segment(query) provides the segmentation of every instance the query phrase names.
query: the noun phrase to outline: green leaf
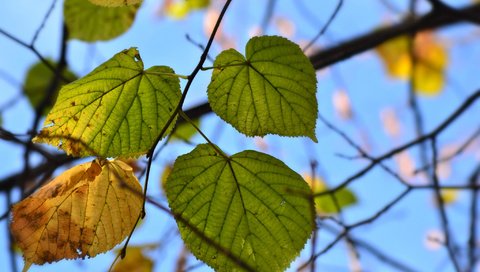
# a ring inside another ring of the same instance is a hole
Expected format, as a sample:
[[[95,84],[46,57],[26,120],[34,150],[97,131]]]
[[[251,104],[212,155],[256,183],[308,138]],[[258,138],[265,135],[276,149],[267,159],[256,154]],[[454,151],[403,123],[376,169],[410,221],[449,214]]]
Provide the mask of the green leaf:
[[[238,259],[245,263],[256,271],[280,271],[286,269],[301,250],[312,232],[314,224],[310,189],[302,177],[289,168],[284,163],[273,157],[254,151],[244,151],[229,157],[220,154],[209,144],[198,145],[192,152],[178,157],[166,184],[166,191],[170,207],[176,218],[180,217],[188,221],[176,220],[181,235],[187,246],[194,255],[218,271],[230,271],[239,270]],[[229,258],[221,249],[225,249],[231,254]],[[193,227],[201,232],[203,236],[193,231]],[[216,246],[207,240],[216,242]]]
[[[33,108],[35,108],[44,100],[48,90],[54,79],[54,73],[45,63],[41,62],[37,62],[29,68],[26,76],[24,85],[23,90]],[[74,73],[69,70],[65,69],[62,74],[63,78],[69,80],[69,82],[74,81],[78,78]],[[52,105],[55,100],[58,94],[58,90],[64,85],[68,82],[65,82],[60,78],[57,85],[58,86],[53,94]],[[49,104],[44,110],[43,115],[46,115],[50,111],[51,107]],[[56,67],[57,65],[53,60],[47,59],[47,61],[52,67]]]
[[[131,26],[135,18],[138,9],[140,5],[136,5],[116,7],[103,7],[95,5],[85,0],[65,0],[64,5],[64,14],[65,22],[67,26],[69,34],[69,38],[82,40],[88,42],[110,40],[126,32]]]
[[[211,82],[208,87],[208,99],[214,112],[241,132],[249,136],[263,136],[267,134],[276,134],[286,136],[307,136],[316,142],[315,127],[317,116],[316,83],[316,76],[312,64],[296,44],[284,38],[275,36],[264,36],[251,38],[246,47],[246,58],[234,49],[225,50],[215,59]]]
[[[357,199],[355,195],[349,190],[345,188],[342,188],[334,194],[336,200],[336,204],[332,195],[323,195],[315,198],[315,202],[316,210],[318,214],[335,214],[339,212],[339,208],[341,210],[357,203]],[[338,208],[337,205],[335,205],[338,204]]]
[[[331,214],[335,214],[343,209],[353,205],[358,202],[356,195],[352,191],[347,188],[341,188],[341,189],[332,194],[328,194],[315,197],[315,205],[317,213],[321,215]],[[310,176],[305,176],[305,179],[312,189],[314,194],[330,190],[326,183],[323,179],[317,178],[314,179]]]
[[[34,138],[34,142],[42,142],[57,146],[73,156],[133,157],[146,153],[151,147],[177,106],[181,97],[179,80],[171,68],[164,66],[154,66],[144,71],[144,65],[136,48],[130,48],[119,53],[98,67],[83,78],[64,86],[60,91],[56,102],[45,121],[45,126],[38,136]],[[165,135],[172,129],[171,125]]]
[[[197,134],[197,131],[194,126],[187,122],[186,122],[179,124],[173,132],[171,140],[176,140],[189,141],[193,136]],[[196,119],[192,122],[198,127],[200,127],[200,119]]]
[[[92,3],[99,6],[110,7],[128,6],[142,3],[142,0],[88,0]]]

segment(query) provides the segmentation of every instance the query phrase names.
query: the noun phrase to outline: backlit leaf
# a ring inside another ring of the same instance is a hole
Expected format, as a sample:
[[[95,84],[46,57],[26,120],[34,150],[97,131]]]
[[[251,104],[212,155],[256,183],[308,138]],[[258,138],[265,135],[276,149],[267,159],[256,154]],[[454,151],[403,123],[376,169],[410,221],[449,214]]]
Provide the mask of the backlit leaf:
[[[94,160],[94,161],[76,166],[68,170],[19,203],[13,206],[12,211],[13,216],[11,224],[12,233],[23,253],[26,263],[44,264],[66,259],[92,257],[109,250],[124,240],[132,230],[142,208],[141,186],[129,166],[121,161]]]
[[[437,38],[430,32],[421,32],[415,37],[414,48],[416,60],[415,64],[414,75],[415,79],[414,83],[414,87],[418,94],[433,96],[438,94],[442,89],[445,83],[445,69],[447,65],[448,59],[447,51]],[[410,78],[412,63],[409,50],[409,41],[407,36],[402,36],[384,43],[375,49],[378,53],[386,66],[388,74],[395,78],[406,79]]]
[[[131,156],[136,156],[146,153],[150,148],[172,114],[179,101],[181,95],[179,81],[171,68],[164,66],[155,66],[145,70],[137,49],[131,48],[119,53],[84,77],[63,87],[60,91],[56,102],[45,121],[45,126],[34,141],[47,143],[58,147],[75,156],[86,156],[93,155],[102,157]]]
[[[286,136],[307,136],[316,142],[315,129],[317,115],[316,84],[316,76],[312,64],[296,44],[284,38],[275,36],[262,36],[251,38],[246,47],[246,58],[234,49],[227,50],[218,55],[214,63],[214,69],[211,82],[208,87],[208,96],[209,102],[214,112],[241,132],[249,136],[263,136],[267,134],[276,134]]]
[[[110,7],[128,6],[142,3],[142,0],[88,0],[92,3],[99,6]]]
[[[48,90],[53,81],[55,76],[53,71],[42,62],[37,62],[29,68],[25,79],[24,88],[23,86],[24,92],[33,108],[36,108],[44,100]],[[63,78],[70,82],[75,80],[78,78],[69,70],[64,70],[62,74]],[[52,105],[58,95],[58,91],[63,85],[67,84],[60,78],[56,90],[53,95]],[[46,60],[52,67],[56,67],[57,65],[54,61],[50,60]],[[46,106],[43,114],[46,115],[50,110],[52,106]]]
[[[185,123],[180,123],[173,132],[171,140],[181,140],[186,141],[190,140],[193,136],[197,134],[197,131],[193,125],[187,122],[183,122]],[[198,127],[200,127],[200,119],[196,119],[192,122]]]
[[[332,194],[323,195],[315,197],[315,205],[317,213],[321,215],[331,214],[335,214],[345,208],[353,205],[358,202],[356,197],[353,192],[346,188],[343,188]],[[305,176],[305,179],[312,189],[314,194],[330,190],[325,181],[319,178],[312,179],[311,176]]]
[[[64,17],[69,33],[69,38],[73,39],[77,39],[88,42],[110,40],[126,32],[131,26],[135,18],[139,5],[124,6],[118,7],[102,7],[85,0],[65,0],[64,5]]]
[[[216,270],[221,271],[235,271],[240,269],[237,260],[241,261],[257,271],[281,271],[288,267],[290,263],[300,252],[313,230],[313,221],[312,204],[310,200],[310,189],[302,177],[289,168],[284,163],[273,157],[254,151],[243,151],[227,158],[219,154],[212,146],[204,144],[198,146],[191,152],[178,158],[167,181],[166,188],[169,204],[176,218],[181,235],[189,250],[198,258]],[[193,227],[201,232],[203,236],[193,231]],[[188,223],[182,222],[178,217],[185,219]],[[225,252],[232,253],[229,259]],[[217,246],[213,245],[211,241],[215,242]]]
[[[114,272],[152,272],[154,263],[153,260],[144,254],[144,250],[152,249],[151,244],[146,246],[132,246],[127,248],[127,253],[125,258],[118,261],[115,265],[112,270]]]

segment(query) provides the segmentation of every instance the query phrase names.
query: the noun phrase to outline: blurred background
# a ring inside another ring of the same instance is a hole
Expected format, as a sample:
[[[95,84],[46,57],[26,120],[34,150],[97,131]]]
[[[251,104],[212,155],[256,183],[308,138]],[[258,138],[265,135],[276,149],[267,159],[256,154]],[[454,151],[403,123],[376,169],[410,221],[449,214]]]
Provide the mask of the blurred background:
[[[212,113],[193,113],[205,134],[230,155],[250,148],[273,155],[303,176],[318,191],[336,190],[316,198],[318,230],[288,271],[311,271],[308,262],[313,255],[316,271],[456,271],[455,263],[464,271],[478,271],[478,251],[477,193],[480,168],[480,104],[474,100],[479,97],[480,31],[470,10],[480,11],[480,4],[473,1],[443,1],[450,9],[431,7],[436,1],[370,0],[364,1],[250,0],[234,1],[228,9],[205,66],[211,66],[216,55],[225,49],[234,48],[243,53],[248,38],[257,35],[281,35],[299,44],[317,68],[319,116],[316,129],[318,144],[307,138],[289,138],[271,135],[261,138],[245,137]],[[9,206],[38,184],[85,160],[65,160],[60,151],[44,145],[40,149],[63,160],[37,176],[27,174],[50,161],[28,144],[32,135],[41,129],[45,117],[37,110],[54,74],[38,57],[48,60],[54,68],[63,55],[67,70],[65,78],[80,78],[123,49],[137,46],[146,68],[155,65],[169,65],[180,75],[189,75],[197,64],[225,1],[219,0],[204,1],[144,0],[130,25],[105,41],[71,35],[63,46],[64,1],[17,0],[0,4],[0,206],[0,271],[19,271],[23,266],[22,257],[9,236]],[[147,204],[147,216],[135,232],[129,245],[138,247],[131,253],[133,267],[144,265],[154,271],[211,271],[185,250],[172,216]],[[204,140],[191,126],[184,125],[163,149],[159,150],[152,166],[148,195],[168,206],[162,187],[163,174],[179,155],[187,153]],[[118,250],[91,259],[59,262],[54,264],[32,267],[30,271],[107,271]],[[210,70],[199,72],[186,99],[184,111],[207,103],[206,91],[211,75]],[[144,157],[133,163],[141,170],[147,166]],[[86,17],[79,28],[87,28],[92,17]],[[464,110],[446,122],[459,109]],[[104,22],[106,29],[113,22]]]

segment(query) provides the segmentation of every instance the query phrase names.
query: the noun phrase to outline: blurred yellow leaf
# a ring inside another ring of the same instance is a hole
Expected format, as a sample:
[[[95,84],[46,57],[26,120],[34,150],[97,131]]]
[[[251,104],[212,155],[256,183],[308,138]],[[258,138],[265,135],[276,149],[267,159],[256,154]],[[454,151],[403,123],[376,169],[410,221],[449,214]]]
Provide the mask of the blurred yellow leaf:
[[[447,204],[451,204],[458,200],[459,196],[459,190],[457,189],[442,189],[440,192],[440,194],[443,200],[444,204],[449,205]]]
[[[145,246],[134,246],[127,248],[127,253],[125,258],[116,263],[112,270],[114,272],[151,272],[153,268],[154,263],[149,257],[145,256],[144,252]]]
[[[320,196],[315,198],[315,207],[318,214],[322,215],[331,214],[335,214],[344,208],[356,204],[358,201],[356,197],[353,192],[346,188],[342,188],[333,194],[329,194]],[[312,189],[314,194],[326,191],[330,190],[327,185],[323,179],[319,178],[312,179],[312,177],[308,175],[304,175],[305,181],[309,184]],[[335,196],[335,200],[334,200],[333,196]]]
[[[73,167],[66,171],[41,188],[36,192],[12,207],[12,214],[11,231],[23,254],[26,263],[44,264],[66,259],[91,257],[109,250],[125,239],[133,228],[142,208],[141,186],[128,165],[121,161],[96,160]]]
[[[445,81],[444,73],[448,62],[448,55],[446,49],[432,32],[426,31],[417,34],[414,43],[414,49],[416,60],[414,75],[415,80],[414,87],[418,94],[430,96],[438,95],[443,88]],[[402,36],[386,42],[377,47],[376,50],[386,67],[388,74],[395,78],[404,79],[409,79],[411,72],[412,63],[409,48],[409,40],[408,36]]]
[[[164,3],[165,7],[164,5],[165,14],[169,16],[174,19],[181,19],[185,17],[190,11],[195,10],[202,9],[206,7],[210,4],[210,0],[185,0],[175,1],[169,0],[171,1],[165,1]]]

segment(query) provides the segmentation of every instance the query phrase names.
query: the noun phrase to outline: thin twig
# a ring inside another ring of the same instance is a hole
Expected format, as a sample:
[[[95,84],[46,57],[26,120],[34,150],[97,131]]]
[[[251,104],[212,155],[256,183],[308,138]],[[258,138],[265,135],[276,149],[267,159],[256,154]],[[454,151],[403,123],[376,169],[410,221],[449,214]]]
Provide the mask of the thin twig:
[[[265,14],[264,14],[262,22],[261,27],[263,33],[266,33],[266,31],[272,18],[275,7],[277,0],[268,0],[267,6],[265,9]]]
[[[474,189],[471,191],[470,208],[470,223],[469,228],[468,251],[468,266],[467,271],[474,271],[477,258],[476,259],[477,239],[477,224],[478,202],[478,189]],[[473,186],[478,185],[478,180],[480,176],[480,165],[478,165],[468,181]]]
[[[54,8],[57,1],[58,0],[53,0],[52,3],[47,11],[47,12],[42,20],[41,24],[40,25],[37,29],[30,43],[30,46],[33,47],[40,33],[43,29],[45,25],[46,22],[50,16]]]
[[[432,137],[431,141],[432,157],[432,167],[431,176],[434,187],[435,196],[439,209],[441,224],[444,233],[445,239],[445,245],[448,252],[449,257],[455,269],[455,271],[460,272],[461,270],[454,251],[453,246],[453,240],[450,233],[449,228],[449,222],[448,217],[446,212],[444,200],[441,193],[441,189],[439,187],[439,182],[437,174],[437,154],[436,137]]]
[[[304,53],[305,52],[322,36],[328,28],[337,15],[340,10],[340,9],[343,4],[343,0],[338,0],[337,4],[333,12],[325,24],[315,36],[315,37],[311,39],[309,43],[303,48]]]
[[[351,182],[361,177],[367,173],[371,169],[379,163],[399,153],[416,145],[421,142],[425,141],[437,136],[451,124],[468,109],[473,105],[480,96],[480,90],[476,90],[473,94],[466,98],[460,106],[438,126],[430,132],[405,144],[398,147],[392,149],[388,152],[380,156],[373,159],[370,164],[348,178],[333,189],[329,191],[326,191],[314,194],[314,196],[317,196],[329,194],[334,191],[340,190],[346,186]]]

